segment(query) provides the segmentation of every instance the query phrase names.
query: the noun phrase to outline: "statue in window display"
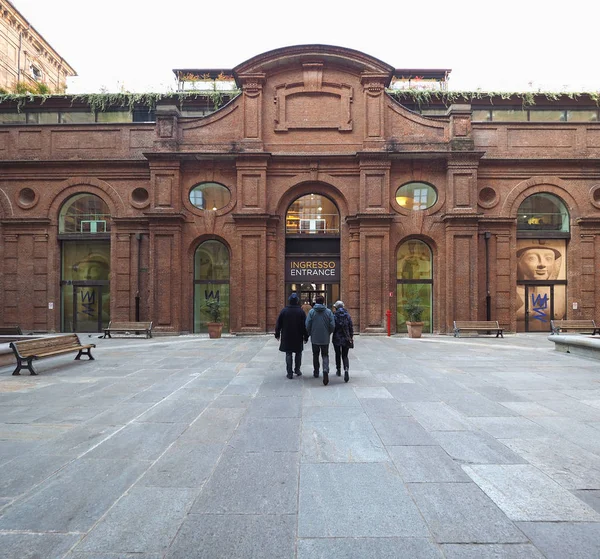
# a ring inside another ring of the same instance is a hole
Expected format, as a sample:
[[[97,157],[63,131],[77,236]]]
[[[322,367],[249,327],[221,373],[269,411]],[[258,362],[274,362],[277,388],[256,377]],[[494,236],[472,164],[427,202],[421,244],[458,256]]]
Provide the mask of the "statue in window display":
[[[517,281],[546,281],[551,282],[558,279],[565,279],[565,272],[561,272],[563,263],[561,249],[549,245],[557,242],[541,240],[524,240],[517,252]],[[529,308],[530,329],[549,330],[551,318],[562,319],[565,315],[565,297],[566,289],[563,285],[554,285],[554,316],[550,318],[550,286],[529,285],[528,292],[530,297]],[[517,321],[521,323],[525,322],[525,285],[517,285]],[[531,328],[535,322],[539,323],[539,328]]]

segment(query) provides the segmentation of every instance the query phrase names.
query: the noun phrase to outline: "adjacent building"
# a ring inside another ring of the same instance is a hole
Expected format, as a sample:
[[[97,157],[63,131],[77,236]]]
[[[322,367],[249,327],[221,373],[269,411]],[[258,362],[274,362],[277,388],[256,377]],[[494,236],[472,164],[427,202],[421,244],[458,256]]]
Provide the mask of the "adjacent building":
[[[0,0],[0,90],[7,92],[18,92],[23,93],[27,90],[38,93],[61,93],[65,91],[67,77],[76,76],[75,71],[51,46],[44,38],[15,7],[9,0]]]
[[[219,300],[226,331],[243,334],[272,332],[278,312],[292,290],[309,302],[322,293],[328,305],[342,298],[361,333],[384,333],[389,309],[392,332],[406,332],[404,305],[417,298],[425,308],[425,332],[451,333],[454,320],[495,318],[509,331],[548,331],[551,317],[596,318],[600,303],[597,277],[600,258],[600,131],[598,98],[590,95],[494,95],[447,92],[447,71],[400,70],[364,53],[334,46],[302,45],[274,50],[247,60],[231,70],[177,70],[180,83],[207,80],[213,88],[161,96],[53,97],[45,101],[5,99],[0,105],[0,321],[39,331],[98,331],[110,320],[153,320],[157,333],[205,332],[209,318],[207,303]]]

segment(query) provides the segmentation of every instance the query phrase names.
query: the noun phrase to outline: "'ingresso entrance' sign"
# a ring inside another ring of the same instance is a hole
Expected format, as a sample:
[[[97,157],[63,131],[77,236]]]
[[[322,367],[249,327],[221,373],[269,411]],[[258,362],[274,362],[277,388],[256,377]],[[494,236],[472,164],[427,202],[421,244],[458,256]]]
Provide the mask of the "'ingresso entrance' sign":
[[[340,283],[340,260],[338,256],[333,257],[329,256],[327,257],[286,257],[285,282],[307,282],[330,283]]]

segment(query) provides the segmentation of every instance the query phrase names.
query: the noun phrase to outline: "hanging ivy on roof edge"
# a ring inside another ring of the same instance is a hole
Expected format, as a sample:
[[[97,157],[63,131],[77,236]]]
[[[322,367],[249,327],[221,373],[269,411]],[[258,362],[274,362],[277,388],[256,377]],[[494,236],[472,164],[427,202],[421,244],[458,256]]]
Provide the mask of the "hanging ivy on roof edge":
[[[596,105],[600,107],[600,92],[508,92],[504,91],[498,92],[472,91],[433,91],[417,89],[395,90],[387,89],[387,93],[400,102],[409,101],[420,107],[435,102],[441,102],[447,107],[457,102],[470,103],[476,100],[488,100],[492,106],[495,99],[507,100],[512,99],[518,99],[524,108],[536,105],[536,99],[542,98],[551,101],[559,101],[563,96],[573,100],[577,100],[587,95]]]
[[[130,111],[137,107],[144,107],[152,110],[163,100],[176,101],[181,109],[185,101],[191,99],[209,99],[216,109],[220,108],[226,100],[231,100],[239,94],[241,90],[221,91],[209,91],[198,92],[141,93],[100,93],[61,95],[26,93],[22,94],[12,93],[0,93],[0,105],[6,102],[15,103],[19,112],[28,104],[42,105],[50,98],[61,98],[69,100],[71,104],[80,103],[87,105],[91,112],[102,112],[119,107],[126,108]]]
[[[189,99],[209,98],[216,110],[220,108],[226,100],[230,100],[239,95],[240,89],[229,91],[210,90],[204,91],[157,93],[99,93],[64,95],[21,93],[0,93],[0,104],[7,102],[15,102],[18,112],[29,104],[43,105],[48,99],[55,98],[69,99],[73,103],[82,103],[88,106],[92,112],[102,112],[119,107],[131,109],[141,106],[153,109],[163,100],[176,100],[181,109],[185,101]],[[459,102],[469,103],[475,100],[488,100],[492,106],[496,99],[506,100],[514,98],[520,100],[523,107],[535,106],[536,99],[543,98],[550,101],[557,101],[564,97],[575,100],[586,96],[598,106],[600,106],[600,92],[492,92],[476,91],[472,92],[454,91],[432,91],[416,89],[396,90],[387,89],[387,93],[400,102],[410,101],[420,107],[435,102],[440,102],[446,106]]]

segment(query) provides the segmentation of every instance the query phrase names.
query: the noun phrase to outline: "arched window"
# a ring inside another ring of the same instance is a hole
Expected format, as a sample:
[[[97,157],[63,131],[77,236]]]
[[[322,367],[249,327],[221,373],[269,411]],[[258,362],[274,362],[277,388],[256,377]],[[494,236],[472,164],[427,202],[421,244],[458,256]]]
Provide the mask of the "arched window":
[[[322,195],[316,194],[309,194],[296,199],[290,206],[286,214],[286,234],[333,235],[339,235],[340,223],[338,210],[335,204],[328,198]]]
[[[231,198],[230,190],[221,184],[213,182],[204,182],[192,188],[189,195],[190,202],[197,208],[203,210],[218,210],[228,205]]]
[[[402,244],[399,248],[397,254],[397,332],[407,332],[406,322],[408,318],[403,309],[408,301],[419,303],[424,309],[421,319],[424,323],[423,332],[432,332],[432,291],[433,286],[432,263],[432,253],[430,248],[424,241],[413,239]]]
[[[219,303],[223,331],[229,331],[229,320],[230,288],[229,284],[230,270],[230,260],[228,248],[221,242],[217,240],[209,240],[200,244],[196,250],[194,258],[194,332],[208,332],[207,323],[213,321],[208,311],[208,303],[215,301]]]
[[[532,195],[525,199],[518,209],[517,218],[517,229],[521,236],[531,236],[532,234],[537,237],[542,236],[547,237],[552,236],[557,233],[569,233],[569,213],[563,201],[555,195],[547,193],[539,193]]]
[[[59,234],[67,233],[88,234],[106,233],[110,231],[110,212],[108,206],[102,199],[95,195],[87,193],[82,193],[71,197],[64,203],[60,211],[59,218]]]
[[[413,211],[427,209],[433,206],[437,201],[437,192],[434,187],[426,183],[420,182],[410,182],[398,188],[396,192],[396,201],[400,207]]]

